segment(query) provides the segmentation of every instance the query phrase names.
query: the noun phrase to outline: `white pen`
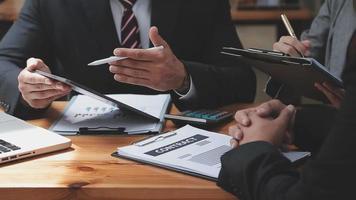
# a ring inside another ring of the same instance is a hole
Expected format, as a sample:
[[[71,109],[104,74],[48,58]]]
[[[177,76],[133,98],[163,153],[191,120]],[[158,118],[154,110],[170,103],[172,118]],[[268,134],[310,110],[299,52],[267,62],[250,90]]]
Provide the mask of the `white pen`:
[[[112,56],[104,59],[97,60],[88,64],[88,66],[96,66],[105,64],[109,64],[109,63],[122,60],[127,59],[127,57]],[[146,49],[147,50],[159,50],[165,48],[162,46],[157,46],[155,47],[154,47]]]

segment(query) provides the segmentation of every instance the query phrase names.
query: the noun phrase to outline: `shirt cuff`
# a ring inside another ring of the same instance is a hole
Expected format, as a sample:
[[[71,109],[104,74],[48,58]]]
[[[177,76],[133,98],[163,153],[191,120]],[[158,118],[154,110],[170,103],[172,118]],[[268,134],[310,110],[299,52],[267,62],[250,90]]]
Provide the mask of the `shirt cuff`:
[[[176,90],[173,91],[180,97],[179,100],[186,101],[188,101],[194,99],[196,95],[196,89],[193,82],[192,78],[190,75],[189,91],[185,94],[180,93]]]

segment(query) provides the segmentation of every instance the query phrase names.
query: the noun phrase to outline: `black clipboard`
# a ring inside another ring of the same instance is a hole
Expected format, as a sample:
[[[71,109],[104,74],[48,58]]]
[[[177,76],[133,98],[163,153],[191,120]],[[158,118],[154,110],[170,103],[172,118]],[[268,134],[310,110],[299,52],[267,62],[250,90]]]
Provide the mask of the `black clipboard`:
[[[273,79],[294,89],[297,94],[310,98],[322,101],[327,102],[327,98],[318,90],[314,86],[315,82],[321,83],[326,81],[330,82],[336,86],[343,88],[343,83],[341,79],[333,75],[321,64],[313,58],[303,58],[291,57],[279,52],[257,49],[241,49],[229,47],[224,47],[221,53],[225,55],[231,56],[242,59],[252,66],[272,77]]]
[[[48,78],[61,82],[68,85],[72,87],[73,90],[81,94],[86,95],[103,102],[115,107],[117,107],[121,109],[125,112],[133,112],[139,115],[147,117],[147,118],[159,121],[160,119],[147,113],[141,111],[122,102],[116,100],[100,93],[87,87],[68,79],[55,75],[47,73],[42,71],[36,70],[35,73],[37,73]]]

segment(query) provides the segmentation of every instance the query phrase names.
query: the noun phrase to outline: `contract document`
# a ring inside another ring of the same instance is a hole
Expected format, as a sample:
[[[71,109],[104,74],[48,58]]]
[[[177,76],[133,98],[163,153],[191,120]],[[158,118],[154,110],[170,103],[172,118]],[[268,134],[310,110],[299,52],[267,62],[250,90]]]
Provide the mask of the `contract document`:
[[[218,177],[221,167],[220,157],[232,148],[230,144],[231,137],[227,135],[211,132],[200,129],[188,125],[180,129],[145,139],[129,146],[123,147],[119,147],[117,151],[113,156],[121,157],[136,161],[150,164],[165,168],[216,181]],[[309,156],[310,152],[292,152],[283,154],[293,162],[302,158]]]

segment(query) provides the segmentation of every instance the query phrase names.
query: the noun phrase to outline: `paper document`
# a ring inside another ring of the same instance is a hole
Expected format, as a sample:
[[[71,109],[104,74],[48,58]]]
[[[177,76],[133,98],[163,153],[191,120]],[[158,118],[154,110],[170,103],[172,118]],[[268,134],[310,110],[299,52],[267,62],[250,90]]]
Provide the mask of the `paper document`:
[[[118,148],[117,152],[118,156],[144,162],[191,174],[204,177],[209,179],[216,180],[221,168],[220,158],[223,154],[232,149],[230,145],[230,141],[232,137],[222,134],[206,131],[188,125],[173,132],[166,133],[158,136],[152,137],[138,143],[126,147]],[[304,156],[305,152],[293,152],[292,161],[297,160]],[[286,152],[287,158],[289,158],[289,153]]]
[[[125,132],[129,134],[136,134],[152,132],[160,132],[163,125],[164,115],[166,113],[170,100],[170,96],[166,94],[158,95],[136,95],[126,94],[124,95],[121,94],[117,95],[107,95],[110,97],[120,101],[150,115],[157,117],[160,121],[153,120],[137,114],[133,112],[122,112],[119,108],[103,103],[103,102],[84,95],[79,95],[72,98],[72,99],[66,108],[62,116],[51,128],[51,130],[64,135],[72,135],[77,133],[79,129],[85,127],[93,129],[94,128],[106,128],[110,129],[119,128],[125,128]]]

